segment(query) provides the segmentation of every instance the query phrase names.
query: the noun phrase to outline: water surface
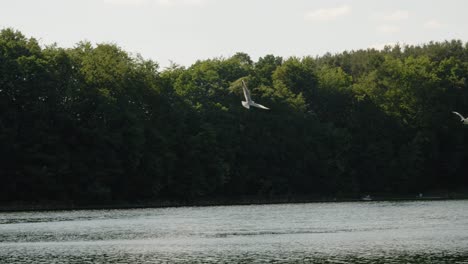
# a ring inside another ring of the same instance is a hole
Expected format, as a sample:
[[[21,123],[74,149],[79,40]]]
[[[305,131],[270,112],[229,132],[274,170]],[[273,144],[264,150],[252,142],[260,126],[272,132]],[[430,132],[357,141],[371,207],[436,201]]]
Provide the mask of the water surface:
[[[468,201],[415,201],[411,202],[377,202],[323,203],[267,205],[195,207],[117,210],[98,210],[0,213],[0,263],[227,263],[468,263]]]

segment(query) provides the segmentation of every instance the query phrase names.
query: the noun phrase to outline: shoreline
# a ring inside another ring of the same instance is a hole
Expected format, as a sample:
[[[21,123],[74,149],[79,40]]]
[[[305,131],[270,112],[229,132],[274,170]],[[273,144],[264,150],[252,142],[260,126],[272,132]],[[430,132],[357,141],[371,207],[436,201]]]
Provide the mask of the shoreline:
[[[355,202],[376,202],[409,201],[433,201],[456,200],[468,200],[468,193],[457,193],[455,194],[431,195],[419,197],[411,196],[373,196],[357,198],[314,198],[298,197],[294,198],[280,197],[266,198],[242,197],[238,199],[231,199],[225,198],[188,201],[185,202],[181,201],[161,200],[134,202],[113,202],[98,204],[76,204],[72,202],[43,201],[36,203],[16,202],[8,204],[0,204],[0,213],[14,212],[51,211],[95,210],[133,209],[156,208],[198,207],[213,206],[230,206],[253,205],[284,204],[317,203],[332,203]]]

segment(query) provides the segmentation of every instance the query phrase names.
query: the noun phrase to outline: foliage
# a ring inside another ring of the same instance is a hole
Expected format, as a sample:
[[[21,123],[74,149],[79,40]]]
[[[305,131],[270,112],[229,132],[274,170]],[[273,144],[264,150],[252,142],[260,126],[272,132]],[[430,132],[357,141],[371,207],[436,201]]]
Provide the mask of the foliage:
[[[468,46],[460,41],[434,42],[420,46],[388,47],[381,51],[370,49],[312,58],[285,58],[268,55],[255,62],[246,53],[238,53],[231,57],[199,61],[187,68],[174,64],[161,71],[157,63],[129,54],[113,44],[78,43],[74,48],[65,49],[55,46],[41,47],[36,40],[11,29],[3,29],[0,34],[0,154],[0,202],[49,200],[94,203],[158,199],[196,200],[204,198],[254,196],[258,197],[353,196],[371,192],[388,193],[410,193],[468,187],[468,179],[464,173],[468,168],[468,131],[450,111],[468,112]],[[270,111],[243,108],[240,103],[243,98],[241,79],[247,83],[255,100],[269,107]]]

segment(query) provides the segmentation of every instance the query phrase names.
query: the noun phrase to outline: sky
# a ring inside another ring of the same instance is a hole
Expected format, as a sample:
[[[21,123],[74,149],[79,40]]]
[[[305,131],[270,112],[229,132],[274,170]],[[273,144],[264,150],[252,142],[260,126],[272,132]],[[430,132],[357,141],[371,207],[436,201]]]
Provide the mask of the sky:
[[[397,43],[414,45],[435,41],[458,39],[468,42],[468,1],[461,0],[294,0],[0,0],[0,28],[13,28],[20,31],[28,37],[34,37],[43,45],[56,44],[61,47],[72,48],[80,41],[89,41],[93,43],[114,43],[133,55],[140,54],[145,58],[155,60],[163,69],[173,62],[183,66],[189,66],[198,60],[231,56],[238,52],[246,52],[255,61],[268,54],[285,57],[320,56],[327,52],[334,53],[358,49],[379,48]]]

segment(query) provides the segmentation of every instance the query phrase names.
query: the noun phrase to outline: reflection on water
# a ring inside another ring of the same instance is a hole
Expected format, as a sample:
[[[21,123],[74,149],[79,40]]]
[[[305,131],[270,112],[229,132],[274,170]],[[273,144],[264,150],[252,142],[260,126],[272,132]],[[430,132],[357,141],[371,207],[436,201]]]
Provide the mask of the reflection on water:
[[[151,209],[0,213],[0,263],[169,263],[468,263],[468,201],[425,201],[421,202],[398,202],[326,203],[271,205],[198,207]]]

